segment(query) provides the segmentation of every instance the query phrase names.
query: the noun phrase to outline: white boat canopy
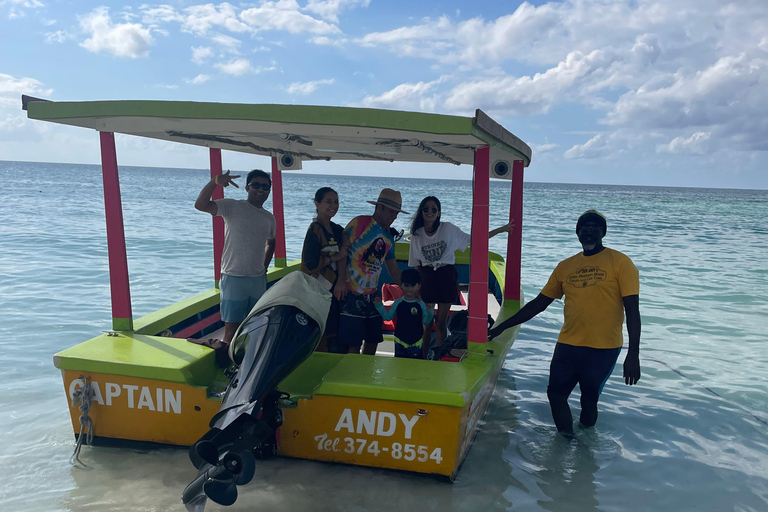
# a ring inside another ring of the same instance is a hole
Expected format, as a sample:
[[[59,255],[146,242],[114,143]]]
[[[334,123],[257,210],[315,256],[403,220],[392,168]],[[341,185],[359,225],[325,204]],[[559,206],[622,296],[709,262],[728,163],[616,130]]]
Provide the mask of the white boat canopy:
[[[531,148],[480,110],[472,118],[446,115],[362,108],[263,104],[241,104],[171,101],[111,101],[55,102],[23,96],[23,108],[28,110],[28,118],[93,129],[102,132],[111,132],[273,157],[287,155],[297,161],[322,160],[367,160],[472,164],[475,150],[486,145],[491,147],[490,162],[522,160],[527,168],[531,159]],[[507,178],[492,173],[492,177]]]

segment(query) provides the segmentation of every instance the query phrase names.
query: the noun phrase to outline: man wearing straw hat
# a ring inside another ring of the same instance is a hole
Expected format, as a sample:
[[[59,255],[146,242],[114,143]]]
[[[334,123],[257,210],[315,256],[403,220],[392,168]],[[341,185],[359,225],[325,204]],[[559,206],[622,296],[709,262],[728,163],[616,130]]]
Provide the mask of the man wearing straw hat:
[[[364,215],[353,218],[343,231],[350,241],[345,274],[340,274],[333,293],[340,302],[341,310],[338,339],[338,345],[347,347],[347,353],[359,353],[362,346],[362,354],[375,355],[378,344],[383,341],[382,326],[382,318],[375,307],[374,302],[378,289],[378,283],[382,268],[386,265],[388,271],[395,283],[400,284],[400,272],[395,257],[395,241],[390,231],[390,227],[399,213],[409,213],[401,210],[402,200],[400,192],[385,187],[376,201],[366,201],[376,206],[373,216]]]
[[[579,217],[575,231],[584,251],[559,263],[541,293],[511,317],[490,329],[488,338],[492,339],[506,329],[527,321],[546,309],[553,301],[565,295],[564,310],[564,321],[552,359],[547,393],[554,421],[559,432],[568,435],[573,434],[573,421],[567,398],[578,383],[581,391],[581,405],[580,426],[594,427],[598,414],[597,405],[600,394],[615,365],[623,344],[622,330],[625,316],[629,338],[629,347],[623,366],[623,374],[626,385],[635,385],[640,378],[639,348],[641,329],[639,306],[639,273],[630,258],[620,252],[603,246],[602,240],[607,231],[606,217],[596,210],[588,210]]]

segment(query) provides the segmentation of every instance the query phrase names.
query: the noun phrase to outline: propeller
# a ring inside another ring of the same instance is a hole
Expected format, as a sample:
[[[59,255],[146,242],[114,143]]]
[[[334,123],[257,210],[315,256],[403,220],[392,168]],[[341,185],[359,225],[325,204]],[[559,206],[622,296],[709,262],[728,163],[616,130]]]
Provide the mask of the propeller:
[[[207,464],[208,468],[201,471],[197,478],[190,483],[182,494],[182,500],[188,511],[193,512],[204,510],[207,497],[219,504],[226,506],[234,504],[238,495],[236,486],[246,484],[251,481],[255,473],[255,457],[250,451],[243,451],[238,454],[228,453],[219,461],[214,464]],[[205,455],[197,453],[202,457],[212,454],[204,447]],[[201,443],[205,447],[208,443]]]

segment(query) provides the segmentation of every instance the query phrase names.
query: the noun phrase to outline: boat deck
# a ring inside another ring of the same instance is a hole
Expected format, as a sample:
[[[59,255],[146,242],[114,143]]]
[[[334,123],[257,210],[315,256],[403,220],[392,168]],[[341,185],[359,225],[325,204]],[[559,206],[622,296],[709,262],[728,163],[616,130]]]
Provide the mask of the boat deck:
[[[394,357],[394,335],[390,332],[385,332],[384,337],[384,341],[377,347],[376,356]],[[468,291],[466,286],[461,286],[461,299],[462,304],[451,305],[451,313],[466,310],[468,301]],[[488,313],[495,319],[501,310],[498,302],[493,294],[488,293]],[[201,338],[195,339],[223,339],[224,333],[224,326]],[[384,301],[383,303],[387,308],[395,301]]]

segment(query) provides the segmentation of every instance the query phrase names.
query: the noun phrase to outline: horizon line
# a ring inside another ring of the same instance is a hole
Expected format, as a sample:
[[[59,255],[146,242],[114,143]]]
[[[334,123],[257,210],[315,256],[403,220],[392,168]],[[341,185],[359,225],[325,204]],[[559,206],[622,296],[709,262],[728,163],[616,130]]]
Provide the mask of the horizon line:
[[[629,184],[605,183],[562,182],[524,181],[524,183],[554,185],[584,185],[618,187],[676,188],[683,189],[712,190],[746,190],[764,192],[768,192],[768,189],[754,188],[712,187],[669,185],[651,185]],[[378,178],[382,176],[365,174],[331,174],[300,170],[288,170],[287,173],[291,174],[321,176],[346,176],[366,178]],[[152,168],[185,171],[209,171],[209,168],[169,167],[162,166],[130,165],[118,164],[118,168]],[[0,163],[18,163],[72,165],[80,165],[101,167],[101,164],[61,162],[46,162],[27,160],[4,160],[0,159]],[[448,177],[444,178],[399,176],[391,176],[396,179],[414,179],[441,181],[472,181],[472,179]],[[492,178],[491,182],[497,182],[510,181]]]

